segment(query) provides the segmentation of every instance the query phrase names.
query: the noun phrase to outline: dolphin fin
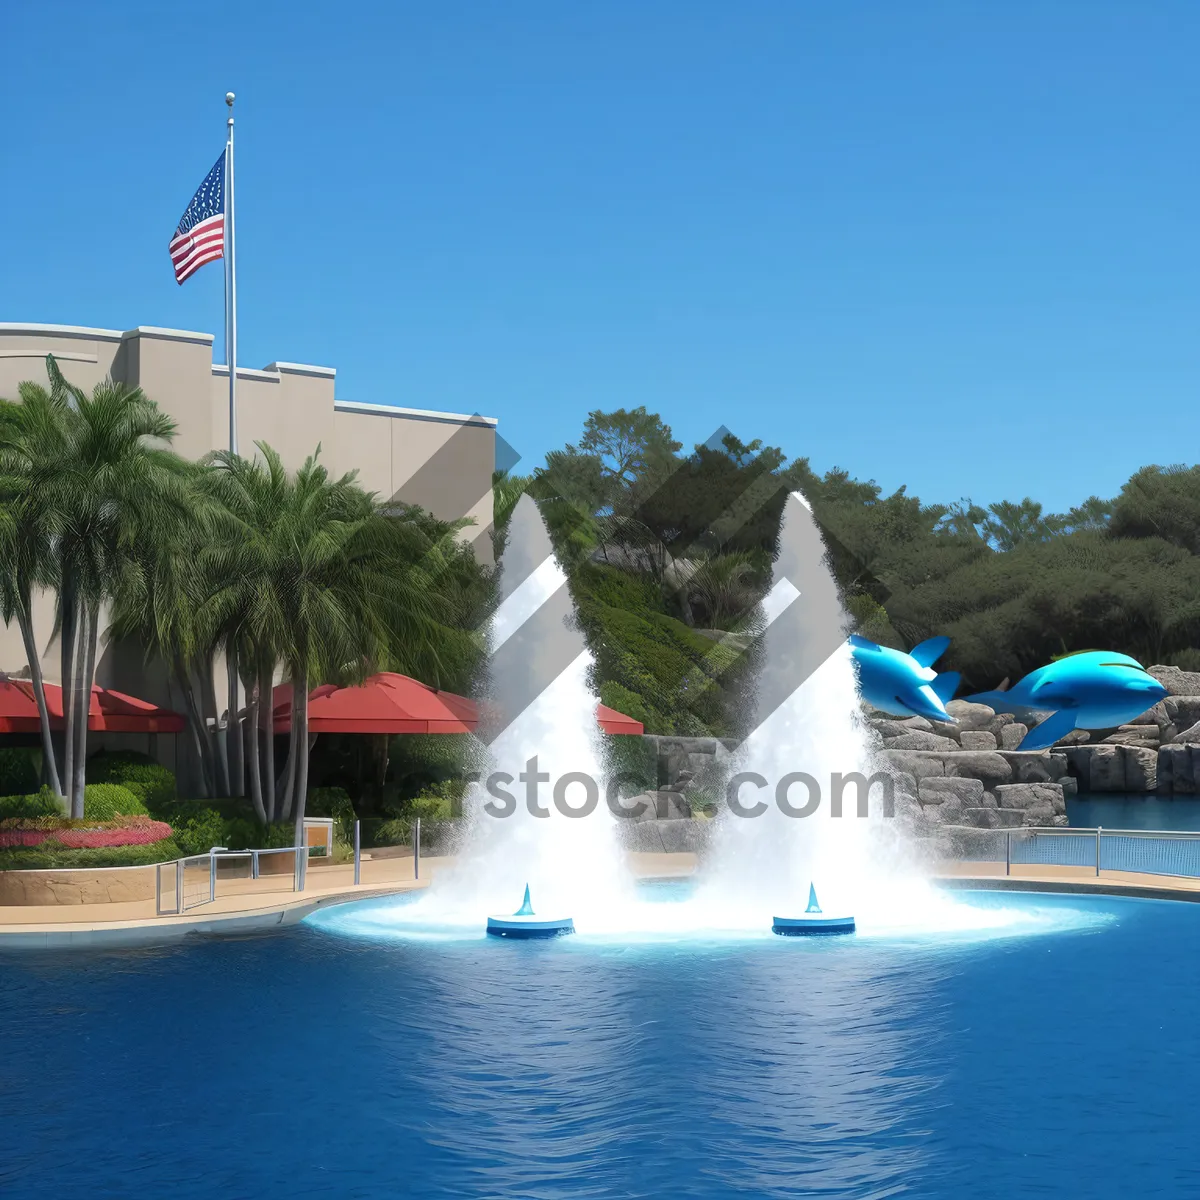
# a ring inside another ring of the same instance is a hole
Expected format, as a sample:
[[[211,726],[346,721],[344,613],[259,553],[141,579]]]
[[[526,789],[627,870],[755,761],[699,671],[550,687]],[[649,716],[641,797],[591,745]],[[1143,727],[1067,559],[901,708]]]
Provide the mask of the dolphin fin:
[[[1028,732],[1018,747],[1019,750],[1038,750],[1048,748],[1076,727],[1076,713],[1066,708],[1053,713],[1038,725]]]
[[[924,667],[929,667],[944,654],[950,644],[950,637],[940,636],[928,639],[920,643],[909,652],[911,657],[920,665]]]
[[[849,637],[849,643],[855,648],[877,651],[881,648],[877,644],[859,635],[856,634]]]
[[[1011,712],[1012,702],[1009,692],[994,690],[972,695],[966,698],[969,702],[987,705],[997,712]]]
[[[957,672],[946,672],[938,675],[936,679],[928,685],[944,705],[951,700],[961,681],[961,675]]]

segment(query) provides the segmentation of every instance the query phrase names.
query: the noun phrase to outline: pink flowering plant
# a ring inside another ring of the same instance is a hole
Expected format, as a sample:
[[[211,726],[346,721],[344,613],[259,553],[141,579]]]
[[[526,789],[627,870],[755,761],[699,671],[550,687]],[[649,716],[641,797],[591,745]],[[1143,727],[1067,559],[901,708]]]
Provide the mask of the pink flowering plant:
[[[71,820],[57,817],[19,818],[0,821],[0,848],[33,847],[52,842],[66,849],[95,849],[154,844],[172,836],[172,826],[145,816],[131,816],[108,821]]]

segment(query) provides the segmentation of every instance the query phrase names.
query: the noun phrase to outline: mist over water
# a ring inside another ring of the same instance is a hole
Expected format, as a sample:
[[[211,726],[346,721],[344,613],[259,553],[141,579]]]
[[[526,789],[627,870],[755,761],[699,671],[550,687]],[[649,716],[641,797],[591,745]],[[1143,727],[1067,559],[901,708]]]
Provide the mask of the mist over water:
[[[484,692],[479,747],[483,779],[503,773],[500,786],[473,785],[465,802],[467,825],[454,867],[441,871],[424,895],[402,904],[379,902],[333,910],[315,922],[323,927],[372,936],[481,937],[487,916],[515,912],[529,883],[534,911],[542,917],[571,917],[579,934],[628,941],[703,937],[770,937],[771,918],[803,913],[812,882],[827,916],[854,915],[860,936],[1001,935],[1049,931],[1066,918],[1025,903],[980,905],[959,899],[924,879],[914,850],[884,811],[882,788],[871,788],[868,817],[858,817],[859,788],[851,781],[842,792],[841,816],[833,816],[833,779],[857,774],[868,779],[875,770],[859,701],[846,619],[816,523],[803,499],[793,494],[786,503],[772,588],[762,608],[766,628],[750,735],[735,754],[732,770],[760,776],[739,789],[742,806],[762,809],[754,818],[722,810],[694,886],[662,903],[640,894],[618,840],[618,820],[608,809],[591,680],[592,657],[576,624],[566,580],[535,502],[524,496],[513,514],[501,571],[500,603],[492,623],[490,666]],[[784,799],[799,809],[812,795],[800,772],[820,790],[818,808],[805,818],[786,815],[777,802],[778,788],[793,777]],[[580,775],[594,781],[599,802],[583,817],[566,817],[553,802],[556,784],[566,804],[578,810],[589,797]],[[537,816],[529,810],[527,768],[535,758],[537,775]],[[511,815],[493,816],[487,805],[506,807]]]
[[[534,500],[522,496],[512,516],[502,563],[499,604],[492,622],[483,739],[484,782],[472,786],[464,803],[467,828],[455,867],[439,876],[420,906],[432,919],[480,927],[487,915],[511,913],[519,907],[528,882],[535,912],[548,917],[571,916],[587,928],[588,915],[627,905],[633,895],[632,880],[617,842],[616,823],[607,806],[594,693],[588,678],[594,661],[576,624],[565,575],[554,555],[550,539]],[[588,816],[568,817],[554,803],[556,788],[563,804],[578,811],[590,801],[584,777],[592,782],[599,800]],[[536,775],[549,777],[536,784],[535,815],[529,805],[528,764],[536,758]],[[510,778],[492,786],[507,796],[498,797],[487,790],[486,781],[500,772]],[[509,816],[493,816],[487,807],[512,809]]]

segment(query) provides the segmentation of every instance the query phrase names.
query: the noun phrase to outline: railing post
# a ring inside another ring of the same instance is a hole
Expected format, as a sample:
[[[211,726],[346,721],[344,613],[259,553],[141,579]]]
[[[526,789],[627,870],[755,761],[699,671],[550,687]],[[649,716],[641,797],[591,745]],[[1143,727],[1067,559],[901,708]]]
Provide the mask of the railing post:
[[[210,894],[209,899],[210,903],[215,901],[216,893],[216,870],[217,858],[214,852],[210,850]]]
[[[184,910],[183,905],[183,889],[184,875],[183,858],[176,861],[176,914],[182,914]]]
[[[155,900],[156,902],[156,916],[163,916],[162,909],[161,897],[162,887],[162,862],[156,864]]]
[[[257,880],[260,874],[259,859],[259,852],[256,848],[251,850],[252,868],[252,879]]]
[[[1097,826],[1095,849],[1096,864],[1095,871],[1096,877],[1100,877],[1101,864],[1102,828]]]
[[[360,820],[356,819],[354,826],[354,883],[356,886],[360,884],[361,857]]]
[[[419,879],[420,857],[420,831],[421,821],[418,816],[415,820],[414,841],[414,879]]]
[[[1005,831],[1005,849],[1006,853],[1005,862],[1005,872],[1006,876],[1011,875],[1011,829]]]

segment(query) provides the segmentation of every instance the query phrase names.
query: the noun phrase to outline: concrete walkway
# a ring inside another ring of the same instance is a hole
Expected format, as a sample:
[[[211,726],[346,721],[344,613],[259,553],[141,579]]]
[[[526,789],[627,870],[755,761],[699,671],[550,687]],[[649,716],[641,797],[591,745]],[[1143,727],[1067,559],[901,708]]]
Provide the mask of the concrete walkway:
[[[310,867],[304,893],[291,891],[291,875],[264,876],[257,879],[219,879],[217,897],[180,915],[156,916],[154,901],[80,905],[0,906],[0,949],[119,946],[174,941],[190,935],[215,936],[249,934],[296,923],[311,912],[326,905],[423,888],[456,861],[450,857],[424,857],[421,863],[421,879],[414,878],[412,858],[406,856],[362,861],[360,884],[354,885],[352,863]],[[1097,876],[1093,867],[1017,866],[1006,876],[1003,864],[944,863],[934,878],[951,888],[1103,894],[1200,901],[1200,879],[1106,871]],[[630,853],[631,870],[638,878],[685,878],[696,871],[695,854]]]
[[[331,904],[425,888],[438,873],[455,864],[452,857],[422,856],[419,880],[414,877],[413,859],[408,855],[362,860],[359,885],[353,883],[353,863],[309,866],[304,893],[292,891],[292,875],[262,875],[259,879],[218,877],[216,900],[200,904],[180,915],[157,916],[154,900],[78,905],[0,906],[0,949],[115,946],[173,941],[191,934],[212,935],[252,933],[298,922],[314,910]],[[694,854],[630,854],[631,867],[638,878],[686,877],[695,870]]]

